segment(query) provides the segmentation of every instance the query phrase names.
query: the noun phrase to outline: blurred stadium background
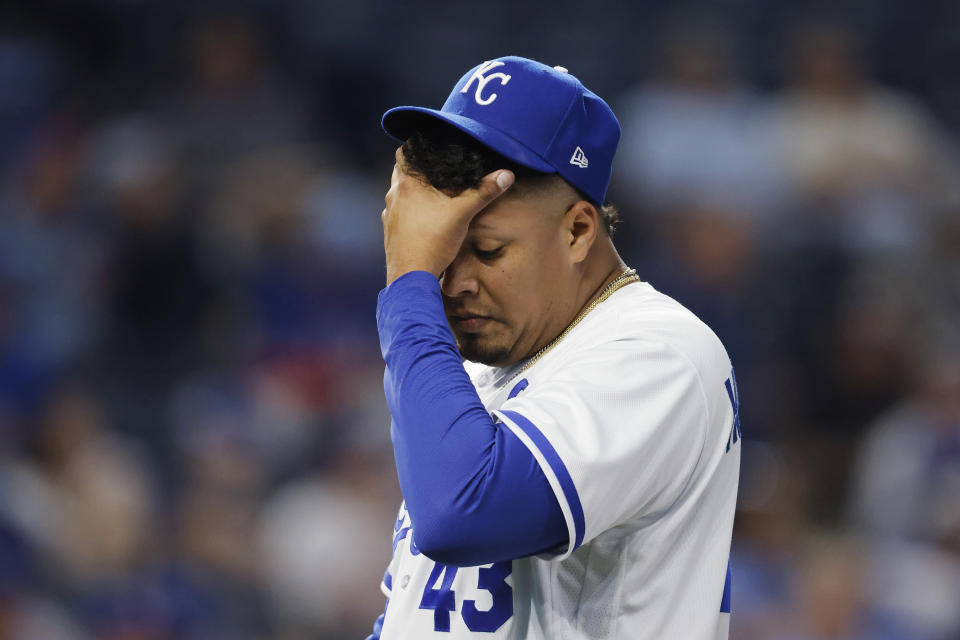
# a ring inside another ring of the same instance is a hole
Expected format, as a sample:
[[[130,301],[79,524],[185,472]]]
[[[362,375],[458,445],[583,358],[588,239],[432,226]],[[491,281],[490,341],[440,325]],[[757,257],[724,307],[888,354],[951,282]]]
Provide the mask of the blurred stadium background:
[[[441,104],[456,77],[484,59],[512,52],[565,66],[611,102],[625,129],[610,197],[624,212],[617,244],[645,278],[695,311],[722,336],[735,364],[741,391],[744,458],[734,550],[734,640],[960,639],[960,4],[953,1],[829,2],[732,0],[686,5],[656,0],[616,4],[483,2],[182,2],[38,0],[0,9],[0,640],[322,639],[363,638],[384,603],[377,584],[390,554],[390,528],[398,503],[373,312],[383,275],[379,217],[394,147],[378,128],[379,115],[394,104]]]

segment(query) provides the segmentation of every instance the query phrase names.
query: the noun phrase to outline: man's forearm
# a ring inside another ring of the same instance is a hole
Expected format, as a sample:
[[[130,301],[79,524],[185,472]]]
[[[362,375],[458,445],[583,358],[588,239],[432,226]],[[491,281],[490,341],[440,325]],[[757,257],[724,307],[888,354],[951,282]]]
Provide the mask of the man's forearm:
[[[525,556],[564,543],[568,538],[566,524],[550,485],[530,451],[510,431],[491,419],[461,363],[461,359],[445,317],[437,278],[426,272],[413,272],[402,276],[381,292],[378,302],[377,317],[383,356],[386,363],[385,394],[393,418],[392,433],[400,484],[414,527],[417,546],[430,557],[449,564],[474,565]]]

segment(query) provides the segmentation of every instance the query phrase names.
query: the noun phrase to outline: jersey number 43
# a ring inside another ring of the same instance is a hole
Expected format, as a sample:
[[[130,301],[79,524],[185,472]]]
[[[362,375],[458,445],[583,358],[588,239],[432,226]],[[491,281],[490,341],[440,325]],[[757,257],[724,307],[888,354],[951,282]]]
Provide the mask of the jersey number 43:
[[[460,614],[468,629],[473,632],[496,632],[513,614],[513,589],[506,581],[512,570],[512,563],[508,561],[495,563],[488,567],[479,567],[477,588],[490,592],[493,605],[487,610],[478,610],[475,600],[464,600]],[[452,587],[459,567],[436,563],[428,578],[421,600],[419,609],[434,610],[434,630],[440,632],[450,632],[450,612],[456,611],[456,597]]]

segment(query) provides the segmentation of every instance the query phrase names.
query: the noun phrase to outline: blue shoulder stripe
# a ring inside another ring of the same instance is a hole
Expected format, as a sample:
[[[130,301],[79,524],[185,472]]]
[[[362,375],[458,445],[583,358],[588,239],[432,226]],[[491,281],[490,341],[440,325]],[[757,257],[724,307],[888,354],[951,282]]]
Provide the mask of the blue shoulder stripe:
[[[576,536],[572,550],[580,547],[583,541],[585,530],[585,518],[583,509],[573,481],[562,460],[549,441],[537,427],[524,416],[514,411],[506,410],[500,410],[503,414],[510,418],[534,443],[547,461],[557,478],[569,506],[574,522]]]

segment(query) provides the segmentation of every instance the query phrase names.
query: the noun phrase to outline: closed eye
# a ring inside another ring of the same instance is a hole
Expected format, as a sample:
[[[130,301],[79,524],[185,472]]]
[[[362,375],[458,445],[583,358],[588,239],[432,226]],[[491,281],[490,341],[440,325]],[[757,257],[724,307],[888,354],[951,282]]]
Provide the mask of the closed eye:
[[[475,253],[480,259],[485,260],[492,260],[500,256],[502,252],[504,247],[502,246],[492,250],[486,250],[474,249]]]

